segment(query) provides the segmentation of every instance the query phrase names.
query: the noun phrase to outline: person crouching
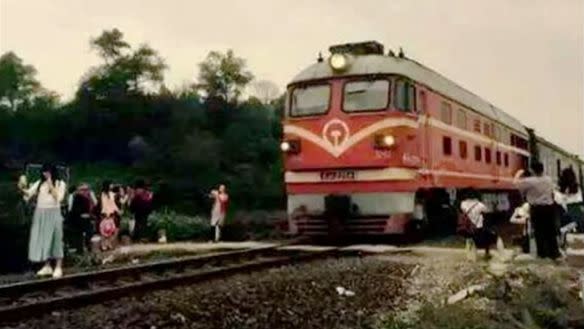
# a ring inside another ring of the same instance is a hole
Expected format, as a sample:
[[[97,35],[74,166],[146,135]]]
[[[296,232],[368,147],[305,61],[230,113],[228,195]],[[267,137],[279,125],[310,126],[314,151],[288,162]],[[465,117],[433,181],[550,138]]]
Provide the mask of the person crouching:
[[[486,227],[483,214],[489,209],[480,200],[479,193],[475,190],[470,188],[465,191],[464,198],[460,205],[462,219],[458,221],[467,222],[465,232],[468,256],[472,260],[476,259],[476,248],[485,249],[485,258],[488,259],[491,257],[490,252],[491,247],[496,243],[497,235],[490,229]]]

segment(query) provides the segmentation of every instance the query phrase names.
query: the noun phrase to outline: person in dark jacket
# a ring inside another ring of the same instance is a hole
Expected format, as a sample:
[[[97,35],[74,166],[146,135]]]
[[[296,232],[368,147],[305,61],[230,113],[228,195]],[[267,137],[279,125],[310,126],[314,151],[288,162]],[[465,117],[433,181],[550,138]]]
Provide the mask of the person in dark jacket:
[[[135,225],[133,232],[133,241],[139,241],[146,238],[145,234],[148,218],[152,210],[152,203],[153,195],[151,191],[149,191],[144,180],[139,180],[135,183],[133,192],[129,202],[129,206],[130,212],[134,215]]]
[[[68,221],[68,225],[70,228],[71,235],[69,239],[72,243],[72,247],[79,253],[84,253],[84,247],[90,250],[91,246],[91,239],[94,233],[94,219],[92,215],[97,202],[95,195],[92,192],[87,184],[81,184],[72,195],[71,202],[69,206]]]

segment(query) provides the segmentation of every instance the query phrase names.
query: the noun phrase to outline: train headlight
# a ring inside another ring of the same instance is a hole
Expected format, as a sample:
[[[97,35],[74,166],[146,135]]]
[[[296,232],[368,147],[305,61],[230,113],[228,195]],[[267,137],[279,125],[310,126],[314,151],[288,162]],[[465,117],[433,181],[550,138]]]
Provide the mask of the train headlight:
[[[295,139],[291,139],[289,140],[284,141],[280,144],[280,148],[283,152],[291,154],[296,154],[300,153],[300,147],[301,149],[300,140]]]
[[[330,66],[335,70],[339,71],[342,70],[346,69],[348,65],[348,60],[346,56],[342,54],[334,54],[330,57],[329,62]]]
[[[396,140],[394,136],[390,135],[378,134],[379,135],[375,135],[374,144],[375,148],[380,149],[387,149],[391,148],[396,144]]]
[[[382,141],[385,146],[390,147],[394,145],[395,144],[395,140],[394,136],[390,135],[385,135],[387,136],[384,136]]]

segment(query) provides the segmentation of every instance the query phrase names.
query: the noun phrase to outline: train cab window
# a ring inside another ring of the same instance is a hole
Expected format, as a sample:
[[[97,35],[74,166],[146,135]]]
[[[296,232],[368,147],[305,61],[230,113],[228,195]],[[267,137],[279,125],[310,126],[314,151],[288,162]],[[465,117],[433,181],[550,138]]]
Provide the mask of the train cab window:
[[[464,141],[459,141],[459,152],[460,158],[465,159],[467,158],[467,143]]]
[[[496,153],[496,163],[499,167],[501,164],[501,153],[502,152],[498,151]]]
[[[443,154],[448,156],[452,155],[452,141],[450,137],[443,136]]]
[[[475,146],[475,161],[479,161],[478,162],[482,161],[482,149],[479,145]]]
[[[479,118],[475,118],[477,119],[474,119],[473,126],[473,130],[478,133],[481,133],[481,123]]]
[[[389,96],[390,84],[389,80],[380,79],[378,80],[356,81],[347,82],[344,87],[343,102],[343,110],[347,112],[374,111],[387,109],[389,102]]]
[[[290,115],[293,117],[307,116],[323,114],[328,111],[330,98],[330,87],[327,83],[326,85],[311,85],[303,87],[295,87],[291,94]]]
[[[457,119],[456,124],[459,128],[463,129],[467,129],[467,121],[466,112],[461,108],[459,108],[457,114]]]
[[[509,167],[509,157],[507,153],[505,153],[504,156],[504,165],[505,167]]]
[[[398,79],[396,82],[395,95],[395,107],[398,111],[405,112],[411,112],[415,111],[415,87],[408,82],[402,79]]]
[[[489,148],[485,148],[484,152],[485,154],[485,162],[489,164],[491,163],[491,150]]]
[[[450,104],[446,102],[442,102],[441,107],[441,121],[448,124],[452,124],[452,108]]]

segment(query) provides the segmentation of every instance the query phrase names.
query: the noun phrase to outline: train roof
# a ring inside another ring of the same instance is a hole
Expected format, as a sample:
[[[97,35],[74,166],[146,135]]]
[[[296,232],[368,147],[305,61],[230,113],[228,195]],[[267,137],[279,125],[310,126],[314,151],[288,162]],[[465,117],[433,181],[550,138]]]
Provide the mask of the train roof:
[[[565,156],[575,159],[577,162],[582,163],[583,161],[578,155],[570,152],[564,149],[553,143],[538,135],[536,135],[535,139],[536,138],[537,142]]]
[[[460,86],[436,72],[411,59],[380,55],[363,55],[351,57],[350,66],[341,74],[344,76],[374,74],[396,74],[405,76],[425,85],[434,90],[448,97],[489,118],[509,127],[524,136],[528,135],[525,128],[521,122],[510,115],[499,109],[480,97]],[[305,81],[329,78],[341,76],[332,70],[327,61],[322,62],[311,65],[293,78],[291,84]]]

